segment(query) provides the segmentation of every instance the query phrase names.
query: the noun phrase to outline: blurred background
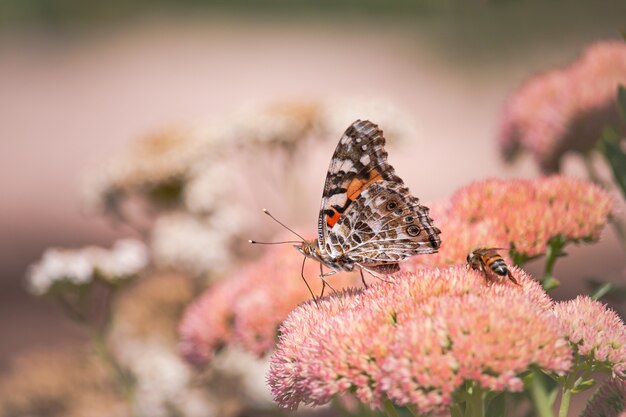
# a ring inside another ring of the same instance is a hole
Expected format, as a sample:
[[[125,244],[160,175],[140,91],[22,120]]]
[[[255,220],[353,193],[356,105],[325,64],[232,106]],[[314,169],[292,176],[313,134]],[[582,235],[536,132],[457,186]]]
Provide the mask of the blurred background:
[[[496,136],[504,102],[521,81],[538,72],[569,63],[592,41],[619,38],[626,16],[626,1],[553,1],[351,1],[153,1],[3,0],[0,4],[0,298],[0,372],[6,370],[12,357],[25,349],[83,340],[83,333],[46,300],[33,298],[25,289],[24,272],[50,246],[106,245],[132,232],[101,217],[86,214],[80,202],[81,175],[148,132],[175,126],[211,126],[215,121],[250,103],[362,98],[380,100],[404,112],[413,132],[409,140],[389,146],[390,161],[415,195],[430,203],[441,201],[472,180],[494,177],[537,177],[540,171],[528,157],[506,165],[498,154]],[[269,201],[260,200],[245,213],[264,229],[249,229],[250,237],[277,234],[277,226],[261,217],[260,208],[269,207],[285,222],[313,230],[327,164],[337,142],[330,141],[312,145],[305,164],[286,173],[306,185],[286,204],[275,189]],[[584,280],[592,276],[623,283],[626,261],[611,228],[606,228],[599,244],[570,247],[570,256],[558,265],[556,276],[568,276],[567,284],[553,292],[556,298],[570,298],[585,290]],[[580,160],[566,160],[564,172],[582,176]]]

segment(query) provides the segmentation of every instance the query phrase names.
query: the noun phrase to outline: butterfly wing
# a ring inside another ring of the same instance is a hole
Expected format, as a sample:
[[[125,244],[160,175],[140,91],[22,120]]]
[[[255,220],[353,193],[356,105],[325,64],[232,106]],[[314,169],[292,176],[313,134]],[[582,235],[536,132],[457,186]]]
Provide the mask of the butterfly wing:
[[[323,192],[318,223],[318,239],[320,247],[324,248],[328,238],[327,232],[334,227],[344,213],[365,188],[373,183],[387,179],[400,180],[395,175],[393,168],[386,163],[387,154],[384,149],[385,140],[380,129],[374,124],[368,121],[356,120],[343,134],[335,150],[329,166]]]
[[[371,122],[358,120],[351,125],[343,135],[332,158],[325,184],[318,226],[320,248],[333,257],[344,255],[351,261],[366,265],[380,265],[396,263],[414,254],[435,252],[440,245],[439,232],[428,216],[428,208],[419,204],[419,200],[411,195],[391,166],[387,162],[387,154],[384,148],[385,140],[381,130]]]
[[[433,253],[437,251],[441,243],[439,236],[440,230],[433,226],[428,208],[420,204],[418,199],[412,196],[403,184],[384,181],[372,185],[363,191],[333,229],[329,232],[332,250],[342,251],[349,260],[367,266],[391,264],[397,263],[413,255]]]

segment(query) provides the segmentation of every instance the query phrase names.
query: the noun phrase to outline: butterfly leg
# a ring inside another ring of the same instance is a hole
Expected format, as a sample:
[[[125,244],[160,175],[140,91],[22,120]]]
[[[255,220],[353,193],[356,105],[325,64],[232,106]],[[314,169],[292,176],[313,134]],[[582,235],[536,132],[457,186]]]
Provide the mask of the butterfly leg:
[[[362,282],[365,288],[366,288],[367,290],[368,286],[364,278],[363,270],[361,267],[359,270],[361,277]]]
[[[303,260],[301,271],[301,276],[307,287],[312,297],[316,304],[317,304],[318,301],[312,290],[307,281],[304,275],[304,270],[306,259],[306,255]]]
[[[323,272],[323,268],[321,262],[320,265],[320,280],[321,278],[323,284],[322,291],[320,297],[322,297],[324,292],[325,287],[327,286],[334,292],[332,293],[337,293],[337,290],[332,287],[326,280],[325,278],[329,276],[333,275],[337,272],[333,270],[332,270],[325,274]]]
[[[388,283],[392,283],[394,281],[390,281],[384,278],[373,271],[367,268],[366,268],[360,264],[356,263],[356,264],[361,270],[365,270],[367,272],[372,276],[376,278],[381,281]]]

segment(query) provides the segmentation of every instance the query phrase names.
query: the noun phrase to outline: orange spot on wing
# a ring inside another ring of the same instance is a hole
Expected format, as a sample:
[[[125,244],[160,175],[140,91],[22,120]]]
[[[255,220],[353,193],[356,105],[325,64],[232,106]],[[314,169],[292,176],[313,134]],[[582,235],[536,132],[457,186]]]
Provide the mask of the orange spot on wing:
[[[366,181],[361,179],[355,178],[353,178],[347,188],[347,195],[350,200],[354,200],[360,193]]]
[[[362,191],[368,187],[373,183],[383,180],[381,173],[377,170],[373,170],[369,172],[369,177],[367,180],[355,178],[351,181],[347,188],[347,195],[349,200],[354,201],[360,195]]]
[[[335,213],[331,216],[327,216],[327,225],[331,228],[335,225],[340,218],[341,216],[341,214],[336,211],[333,212]]]

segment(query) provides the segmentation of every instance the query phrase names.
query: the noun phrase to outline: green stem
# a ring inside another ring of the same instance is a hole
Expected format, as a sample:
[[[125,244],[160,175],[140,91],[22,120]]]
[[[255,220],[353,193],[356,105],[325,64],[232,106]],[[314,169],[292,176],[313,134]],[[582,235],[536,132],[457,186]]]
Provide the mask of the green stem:
[[[553,238],[549,241],[546,253],[546,262],[543,277],[541,281],[543,286],[546,291],[556,288],[560,284],[559,281],[554,278],[553,273],[554,267],[557,259],[563,255],[562,249],[565,245],[565,241],[559,236]]]
[[[576,355],[575,364],[570,372],[565,379],[563,384],[558,417],[567,417],[569,409],[571,398],[572,392],[572,388],[574,385],[578,374],[582,365],[578,362],[578,355]]]
[[[559,417],[567,417],[572,393],[571,389],[564,385],[562,391],[561,401],[559,411]]]
[[[547,393],[546,388],[542,380],[542,376],[538,371],[534,371],[529,377],[530,382],[529,387],[532,400],[539,417],[554,417],[552,409],[551,402]]]
[[[82,292],[74,303],[70,302],[63,294],[58,294],[57,299],[59,303],[69,317],[85,330],[93,345],[97,356],[102,360],[104,364],[110,368],[121,390],[131,405],[134,382],[131,375],[123,369],[109,350],[106,341],[106,334],[111,323],[110,304],[105,309],[105,317],[102,326],[98,326],[85,312],[87,308],[86,296]]]
[[[389,399],[385,399],[383,402],[383,407],[388,417],[399,417],[399,415],[394,405]]]
[[[475,385],[471,387],[471,391],[468,399],[466,411],[466,417],[485,417],[485,405],[484,403],[485,393],[479,386]],[[467,413],[470,412],[470,414]]]
[[[459,405],[460,404],[453,404],[450,408],[450,413],[451,417],[463,417],[463,414]]]
[[[407,410],[415,417],[422,417],[422,414],[419,413],[415,405],[414,405],[411,404],[406,406]]]
[[[129,373],[125,371],[112,354],[108,348],[104,332],[99,331],[91,327],[87,327],[87,330],[94,346],[97,355],[112,371],[123,393],[129,402],[129,404],[132,404],[132,397],[134,381]]]

